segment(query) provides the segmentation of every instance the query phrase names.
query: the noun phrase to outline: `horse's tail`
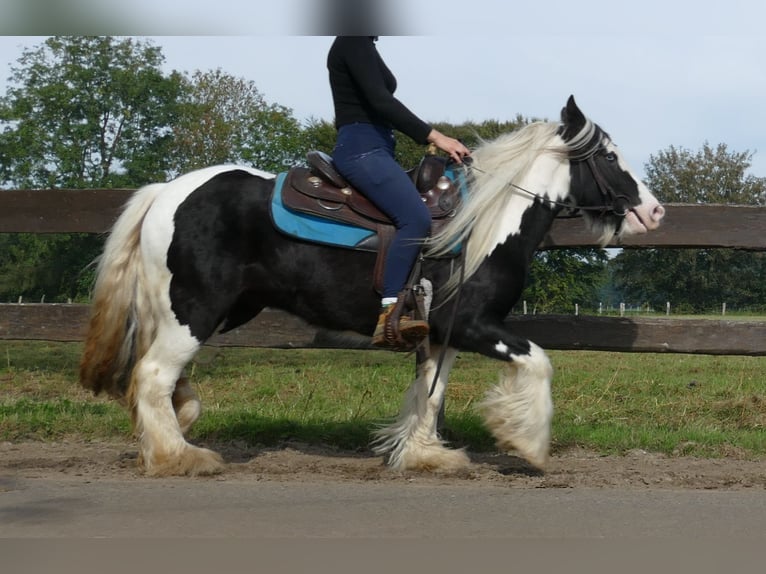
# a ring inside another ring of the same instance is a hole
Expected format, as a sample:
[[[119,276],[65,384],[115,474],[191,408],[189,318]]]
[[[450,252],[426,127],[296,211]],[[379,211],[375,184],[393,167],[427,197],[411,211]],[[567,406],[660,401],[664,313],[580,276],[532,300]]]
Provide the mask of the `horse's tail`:
[[[133,369],[137,361],[147,350],[154,332],[154,322],[150,313],[151,307],[142,277],[144,273],[144,264],[141,253],[141,229],[145,216],[165,184],[154,184],[143,187],[135,193],[112,228],[99,261],[93,294],[90,320],[80,367],[80,383],[95,394],[105,391],[114,398],[122,399],[126,396]]]

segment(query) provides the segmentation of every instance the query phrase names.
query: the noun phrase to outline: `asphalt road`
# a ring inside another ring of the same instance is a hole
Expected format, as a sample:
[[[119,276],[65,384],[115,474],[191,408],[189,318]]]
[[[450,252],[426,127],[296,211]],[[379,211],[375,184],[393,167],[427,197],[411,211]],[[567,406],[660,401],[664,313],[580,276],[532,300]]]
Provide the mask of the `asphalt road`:
[[[761,489],[727,490],[517,489],[463,483],[456,486],[366,482],[298,482],[170,479],[94,480],[67,477],[60,480],[4,478],[0,483],[0,538],[155,538],[217,538],[284,539],[328,538],[465,539],[488,538],[517,539],[743,540],[766,541],[766,492]]]

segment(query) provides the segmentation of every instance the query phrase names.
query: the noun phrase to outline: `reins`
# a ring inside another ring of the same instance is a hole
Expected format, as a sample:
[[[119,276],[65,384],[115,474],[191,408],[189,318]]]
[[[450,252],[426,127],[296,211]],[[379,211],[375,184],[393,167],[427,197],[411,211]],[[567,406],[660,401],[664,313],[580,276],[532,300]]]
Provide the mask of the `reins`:
[[[428,397],[431,397],[435,389],[446,354],[451,336],[457,312],[465,276],[465,267],[464,263],[465,257],[465,253],[470,236],[464,240],[460,256],[460,278],[454,296],[454,301],[451,314],[448,323],[447,328],[440,352],[439,357],[433,379],[429,390]]]

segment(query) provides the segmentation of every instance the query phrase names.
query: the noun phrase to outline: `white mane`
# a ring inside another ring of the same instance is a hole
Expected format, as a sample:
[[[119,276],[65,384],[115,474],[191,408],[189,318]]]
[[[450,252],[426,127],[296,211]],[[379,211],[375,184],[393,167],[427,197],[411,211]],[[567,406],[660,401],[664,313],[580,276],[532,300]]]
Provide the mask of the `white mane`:
[[[444,256],[470,235],[470,242],[466,245],[464,277],[469,278],[490,254],[511,235],[520,232],[522,214],[532,205],[534,198],[514,187],[518,186],[555,201],[564,201],[569,190],[568,156],[574,151],[579,151],[590,143],[597,129],[593,122],[587,121],[585,127],[568,143],[558,133],[561,123],[533,122],[516,131],[502,135],[493,141],[485,142],[472,153],[473,165],[468,197],[452,220],[426,242],[427,256]],[[446,285],[448,293],[452,291],[459,281],[456,273]]]

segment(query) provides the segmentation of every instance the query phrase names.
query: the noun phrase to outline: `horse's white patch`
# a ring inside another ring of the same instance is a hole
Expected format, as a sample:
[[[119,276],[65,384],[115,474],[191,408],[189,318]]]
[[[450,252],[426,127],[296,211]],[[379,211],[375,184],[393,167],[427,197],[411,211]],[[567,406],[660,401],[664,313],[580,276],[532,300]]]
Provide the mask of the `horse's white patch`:
[[[462,450],[455,451],[446,447],[444,442],[439,436],[437,430],[440,409],[442,405],[449,375],[457,355],[457,349],[451,348],[446,350],[433,393],[429,397],[429,393],[438,365],[437,357],[441,356],[442,349],[434,344],[431,348],[431,357],[418,365],[417,378],[409,388],[405,396],[400,413],[395,422],[376,431],[372,449],[378,454],[387,456],[387,462],[390,467],[399,470],[415,469],[442,470],[450,470],[465,467],[469,462],[468,458]]]
[[[509,360],[520,363],[526,364],[532,366],[531,368],[535,369],[534,365],[540,365],[537,369],[542,376],[546,376],[545,372],[550,363],[545,351],[540,347],[530,341],[530,350],[528,354],[518,354],[510,352],[510,348],[503,341],[499,341],[495,346],[495,350],[499,353],[506,356]]]
[[[629,212],[625,219],[620,235],[641,234],[657,228],[666,211],[648,188],[636,175],[624,159],[618,148],[611,140],[606,140],[605,145],[606,150],[616,155],[620,169],[630,175],[637,184],[640,203]]]
[[[433,286],[431,281],[425,278],[421,278],[419,285],[421,286],[424,292],[424,297],[425,319],[427,320],[429,315],[431,306],[433,299]]]
[[[509,350],[508,346],[501,341],[500,341],[495,345],[495,349],[498,353],[509,356]]]
[[[514,185],[509,185],[507,192],[511,197],[499,218],[500,223],[496,229],[496,235],[493,242],[489,243],[485,255],[489,256],[497,246],[503,244],[510,237],[520,235],[524,213],[533,205],[535,198],[532,194],[551,201],[563,201],[568,193],[571,179],[569,167],[569,163],[552,154],[541,154],[535,161],[527,176]]]
[[[174,229],[174,216],[180,204],[194,191],[211,179],[222,173],[233,171],[243,171],[265,179],[275,179],[275,175],[264,171],[245,166],[231,165],[218,165],[204,168],[184,174],[165,184],[163,189],[146,215],[142,228],[142,247],[144,256],[158,258],[154,262],[158,269],[165,266],[164,260],[173,237]]]
[[[539,346],[530,342],[530,354],[518,355],[510,354],[512,361],[506,367],[498,385],[489,390],[485,398],[479,406],[485,417],[485,424],[495,437],[500,448],[506,450],[515,448],[528,460],[541,468],[547,460],[550,437],[550,425],[553,414],[553,406],[550,389],[553,369],[545,353]],[[497,348],[504,344],[499,343]]]

